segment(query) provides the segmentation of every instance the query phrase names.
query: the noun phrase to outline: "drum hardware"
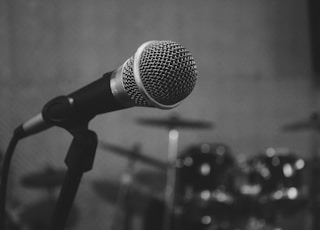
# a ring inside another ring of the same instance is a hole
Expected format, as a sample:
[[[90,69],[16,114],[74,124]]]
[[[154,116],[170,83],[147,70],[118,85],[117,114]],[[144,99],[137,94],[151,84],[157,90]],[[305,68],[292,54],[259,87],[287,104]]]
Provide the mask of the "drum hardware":
[[[173,114],[175,115],[172,115],[168,118],[164,119],[156,118],[141,118],[137,119],[137,123],[143,125],[151,126],[156,127],[166,128],[170,130],[171,129],[209,129],[213,128],[212,122],[208,122],[197,120],[183,119],[178,116],[179,115]]]
[[[283,126],[282,125],[282,130],[286,132],[291,132],[310,131],[315,131],[319,132],[320,130],[320,117],[318,113],[317,112],[313,112],[308,119],[298,121],[287,124]]]
[[[178,156],[176,167],[177,172],[176,205],[181,207],[182,211],[176,224],[179,229],[184,229],[188,230],[195,229],[230,229],[232,222],[234,206],[236,199],[234,195],[234,191],[233,170],[235,166],[235,162],[229,147],[222,143],[200,143],[188,147]]]
[[[118,192],[116,202],[116,208],[114,213],[113,220],[111,228],[113,230],[117,230],[119,225],[123,224],[123,229],[126,230],[130,230],[131,222],[130,224],[132,213],[132,211],[131,206],[127,205],[127,199],[129,194],[130,188],[130,186],[132,182],[132,174],[134,170],[134,166],[136,161],[136,158],[132,156],[130,159],[126,168],[120,179],[121,185]],[[137,152],[139,151],[139,147],[140,146],[136,145],[133,152]],[[124,213],[121,211],[126,210]]]
[[[148,164],[155,167],[159,169],[166,169],[167,166],[166,163],[162,162],[161,161],[148,156],[146,154],[142,154],[140,150],[140,146],[136,145],[132,148],[134,149],[127,149],[113,144],[100,141],[98,147],[99,147],[105,150],[114,152],[119,154],[120,155],[128,158],[135,161],[140,161],[144,163]]]
[[[141,206],[138,204],[132,205],[128,205],[132,196],[132,194],[130,198],[130,193],[135,186],[132,182],[135,180],[134,175],[134,164],[138,161],[142,162],[155,167],[161,170],[166,169],[167,165],[165,163],[141,153],[140,146],[139,144],[135,144],[132,149],[126,149],[122,147],[104,142],[100,142],[99,146],[105,150],[108,150],[116,153],[122,156],[129,158],[129,161],[124,173],[121,177],[120,185],[117,192],[117,199],[116,209],[113,220],[113,224],[112,229],[118,229],[118,223],[124,223],[124,229],[130,229],[130,222],[132,214],[130,210],[134,207]],[[150,195],[145,187],[140,187],[138,191],[141,197],[142,194],[146,195]],[[150,186],[151,180],[145,182],[145,184]],[[119,221],[119,218],[124,219],[124,221]],[[126,209],[125,213],[121,212]]]
[[[145,202],[142,200],[148,199],[152,199],[163,200],[163,190],[165,183],[165,174],[162,172],[145,171],[141,171],[132,175],[133,179],[130,185],[128,196],[126,200],[128,201],[131,206],[138,210],[142,210],[142,206]],[[117,181],[96,180],[92,184],[94,191],[102,198],[106,201],[110,203],[115,203],[121,186],[122,186],[121,182]]]
[[[122,181],[103,181],[99,180],[93,182],[93,188],[96,193],[107,202],[116,204],[116,211],[114,214],[114,219],[112,223],[112,228],[117,229],[121,227],[120,229],[132,229],[132,222],[134,215],[144,215],[146,208],[147,203],[154,203],[156,202],[162,204],[163,202],[163,196],[162,192],[165,184],[165,175],[163,171],[158,172],[148,171],[141,171],[132,175],[131,174],[132,180],[124,185]]]
[[[311,131],[313,135],[312,138],[312,143],[313,147],[311,159],[311,164],[309,165],[311,169],[311,178],[309,188],[310,186],[310,195],[309,202],[311,207],[312,219],[312,230],[316,230],[320,229],[319,212],[320,214],[320,198],[319,200],[320,188],[319,180],[320,170],[319,142],[320,122],[320,114],[317,112],[313,112],[307,119],[294,122],[283,126],[282,129],[283,131],[292,133],[306,131]]]
[[[239,200],[239,210],[242,207],[246,207],[245,204],[250,204],[251,208],[247,209],[246,218],[254,218],[258,220],[262,220],[269,226],[278,226],[277,222],[280,216],[285,216],[294,214],[306,206],[307,202],[307,197],[302,182],[302,172],[305,167],[305,163],[303,159],[298,157],[291,150],[284,148],[268,148],[266,151],[253,157],[247,161],[247,165],[244,172],[247,181],[242,184],[239,188],[240,193]],[[254,193],[242,193],[246,189],[242,189],[244,186],[257,188]]]
[[[180,118],[177,114],[173,114],[168,119],[142,118],[136,120],[138,124],[156,127],[164,128],[168,130],[168,153],[167,160],[169,165],[167,168],[167,182],[165,188],[165,206],[164,217],[162,226],[162,230],[170,230],[173,225],[173,215],[175,207],[175,197],[176,175],[176,171],[175,167],[177,159],[178,153],[178,149],[179,133],[178,129],[186,128],[193,129],[207,129],[212,128],[212,124],[208,122],[184,119]]]

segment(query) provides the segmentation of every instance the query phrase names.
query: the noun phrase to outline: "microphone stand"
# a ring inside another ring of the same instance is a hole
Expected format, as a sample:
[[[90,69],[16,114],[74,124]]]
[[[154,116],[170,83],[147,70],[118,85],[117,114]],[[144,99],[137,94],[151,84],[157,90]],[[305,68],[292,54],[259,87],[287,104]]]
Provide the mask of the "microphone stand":
[[[68,217],[83,174],[84,173],[92,169],[94,159],[97,145],[98,142],[96,133],[88,129],[81,129],[73,133],[73,139],[65,159],[65,163],[68,168],[60,193],[54,212],[52,221],[51,230],[63,230],[67,222]]]
[[[60,96],[53,99],[45,105],[42,111],[42,115],[45,121],[46,121],[50,124],[58,126],[63,128],[70,132],[73,138],[65,159],[65,163],[68,168],[52,218],[52,222],[50,230],[63,230],[66,224],[83,174],[84,173],[92,169],[98,142],[97,134],[95,132],[88,129],[89,121],[95,116],[88,114],[78,114],[72,101],[68,96]]]

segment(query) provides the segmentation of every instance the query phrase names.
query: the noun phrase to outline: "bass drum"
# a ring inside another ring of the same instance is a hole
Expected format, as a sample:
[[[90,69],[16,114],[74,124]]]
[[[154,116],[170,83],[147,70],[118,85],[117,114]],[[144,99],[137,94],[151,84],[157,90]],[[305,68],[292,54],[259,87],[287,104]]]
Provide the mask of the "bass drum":
[[[175,229],[193,230],[210,229],[228,229],[232,218],[233,212],[234,197],[233,193],[234,191],[233,170],[235,166],[235,161],[228,146],[224,144],[216,143],[212,144],[202,143],[188,147],[178,158],[176,166],[177,172],[176,201],[176,205],[180,211],[176,217]]]
[[[255,207],[257,207],[261,216],[259,217],[266,219],[267,221],[274,222],[278,215],[293,215],[307,204],[306,193],[306,187],[303,182],[303,170],[305,167],[305,161],[287,148],[268,148],[266,151],[250,159],[247,164],[247,184],[241,188],[241,192],[244,197],[246,194],[246,188],[255,188]]]

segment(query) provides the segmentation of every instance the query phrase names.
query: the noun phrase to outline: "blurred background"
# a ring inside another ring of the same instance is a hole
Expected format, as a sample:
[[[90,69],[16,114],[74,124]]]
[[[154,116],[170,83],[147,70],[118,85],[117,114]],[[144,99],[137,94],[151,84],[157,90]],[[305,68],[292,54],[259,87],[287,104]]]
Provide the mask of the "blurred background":
[[[98,116],[90,122],[90,128],[98,134],[99,142],[93,169],[83,176],[74,204],[68,229],[153,229],[161,226],[166,181],[164,164],[168,161],[169,131],[166,124],[173,115],[187,122],[176,126],[179,133],[178,148],[177,173],[176,202],[173,216],[177,223],[184,223],[183,219],[188,219],[198,229],[315,229],[314,213],[318,192],[313,188],[317,177],[318,138],[317,113],[319,106],[319,34],[317,12],[320,8],[316,0],[284,0],[280,1],[250,0],[172,0],[168,1],[78,0],[59,1],[39,0],[0,0],[0,150],[3,155],[15,127],[39,112],[47,101],[59,95],[66,95],[117,68],[144,42],[151,40],[171,40],[183,45],[193,54],[198,70],[198,79],[195,89],[176,109],[168,110],[135,107]],[[9,214],[19,229],[42,229],[50,212],[59,193],[63,173],[66,168],[64,160],[72,138],[68,132],[58,127],[20,141],[12,161],[10,172],[7,205]],[[200,177],[209,174],[212,180],[205,181],[200,185],[195,185],[199,171],[189,169],[200,166],[201,170]],[[142,124],[139,119],[159,119],[163,125]],[[207,122],[208,127],[189,127],[188,121]],[[268,206],[276,200],[295,202],[283,202],[280,209]],[[197,160],[196,153],[210,153],[211,158]],[[153,164],[141,157],[133,154],[138,152],[159,164]],[[287,177],[295,177],[294,182],[286,183]],[[283,208],[292,212],[273,213]],[[280,165],[282,169],[274,174],[274,169]],[[228,214],[220,218],[221,209]],[[229,180],[233,181],[230,187],[224,184]],[[261,209],[270,211],[261,214]],[[186,178],[196,178],[186,182]],[[250,210],[240,209],[248,206]]]

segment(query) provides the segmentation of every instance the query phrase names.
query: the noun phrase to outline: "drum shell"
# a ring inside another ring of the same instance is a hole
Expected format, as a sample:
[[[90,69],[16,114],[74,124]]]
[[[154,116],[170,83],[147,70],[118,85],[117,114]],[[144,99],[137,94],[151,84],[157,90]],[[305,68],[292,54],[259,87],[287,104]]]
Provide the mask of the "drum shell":
[[[202,192],[213,193],[216,191],[225,191],[230,192],[234,189],[233,182],[232,171],[235,165],[235,162],[229,147],[224,144],[198,144],[200,145],[195,145],[188,148],[180,155],[177,161],[177,180],[176,193],[185,200],[191,199],[198,195],[201,196]]]

